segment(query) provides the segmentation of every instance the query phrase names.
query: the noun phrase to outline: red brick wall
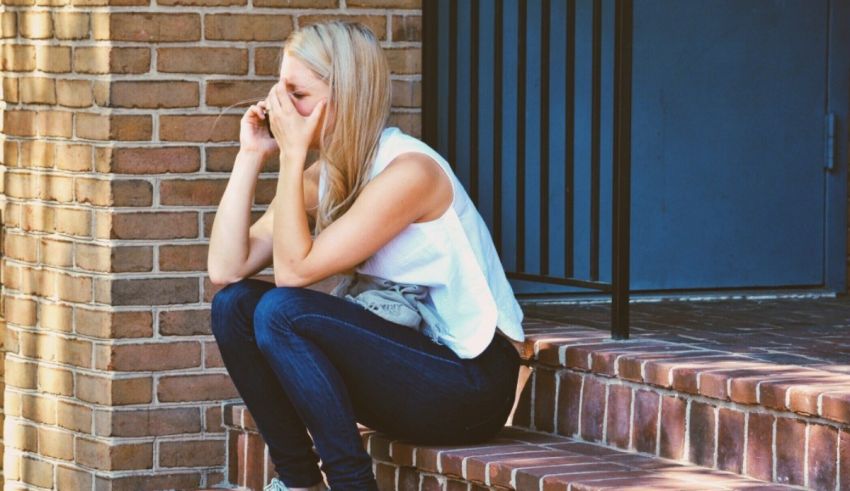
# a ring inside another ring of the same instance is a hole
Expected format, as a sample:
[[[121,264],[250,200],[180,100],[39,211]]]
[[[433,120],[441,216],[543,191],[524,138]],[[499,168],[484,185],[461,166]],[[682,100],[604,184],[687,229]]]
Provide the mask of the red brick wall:
[[[227,109],[233,102],[264,94],[274,82],[280,43],[294,27],[336,16],[361,20],[377,32],[392,64],[394,90],[392,123],[418,136],[420,129],[420,0],[3,0],[0,16],[3,92],[3,256],[0,277],[4,286],[5,426],[3,463],[7,482],[65,489],[128,487],[136,489],[211,486],[223,480],[226,448],[219,401],[237,398],[209,330],[209,302],[215,290],[206,277],[206,246],[215,209],[229,176],[238,141],[238,120],[244,108]],[[270,161],[257,187],[255,219],[262,213],[274,193],[275,163]]]

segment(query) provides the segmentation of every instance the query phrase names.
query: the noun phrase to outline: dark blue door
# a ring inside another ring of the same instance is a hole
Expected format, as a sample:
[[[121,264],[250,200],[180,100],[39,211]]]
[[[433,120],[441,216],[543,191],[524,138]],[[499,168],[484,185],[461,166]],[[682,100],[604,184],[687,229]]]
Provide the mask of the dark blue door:
[[[835,29],[850,20],[847,0],[713,0],[709,1],[637,0],[633,3],[630,287],[633,291],[779,287],[844,289],[846,246],[846,126],[850,88],[846,29]],[[453,2],[437,1],[436,73],[425,73],[435,81],[435,105],[423,109],[433,122],[432,143],[452,162],[495,236],[505,268],[518,276],[556,276],[611,282],[611,146],[613,1],[527,0]],[[548,293],[588,291],[579,287],[515,280],[517,293]],[[827,169],[827,115],[834,115],[833,169]]]
[[[639,290],[782,286],[815,286],[824,284],[825,193],[824,136],[827,92],[828,0],[816,0],[739,2],[735,0],[695,2],[641,0],[634,3],[632,195],[632,288]]]

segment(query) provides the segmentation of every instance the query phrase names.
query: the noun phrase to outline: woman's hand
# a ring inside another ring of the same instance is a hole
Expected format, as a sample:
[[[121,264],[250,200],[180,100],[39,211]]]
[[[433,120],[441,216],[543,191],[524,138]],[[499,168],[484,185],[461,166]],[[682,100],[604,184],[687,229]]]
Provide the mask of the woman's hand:
[[[261,101],[256,104],[250,106],[241,119],[240,124],[240,150],[259,154],[263,161],[271,154],[279,148],[275,140],[270,136],[263,121],[266,117],[265,112],[267,108],[267,101]]]
[[[281,83],[277,83],[272,88],[267,99],[266,104],[268,111],[269,122],[278,147],[282,149],[281,155],[282,159],[286,155],[303,157],[307,152],[315,138],[319,127],[322,124],[326,100],[322,99],[314,106],[311,113],[306,116],[302,116],[294,105],[291,99],[292,95],[287,92]]]

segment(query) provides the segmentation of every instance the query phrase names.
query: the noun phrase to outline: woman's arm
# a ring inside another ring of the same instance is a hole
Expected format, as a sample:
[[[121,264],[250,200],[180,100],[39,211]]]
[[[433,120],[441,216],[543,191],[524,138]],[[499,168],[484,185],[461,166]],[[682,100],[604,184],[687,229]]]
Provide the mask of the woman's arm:
[[[272,259],[273,213],[276,196],[262,216],[250,228],[250,210],[253,199],[257,173],[250,164],[251,156],[238,154],[231,179],[226,188],[215,216],[212,228],[208,256],[208,270],[211,282],[217,285],[225,285],[254,275],[271,265]],[[314,223],[317,200],[319,163],[315,162],[304,173],[304,205],[309,226]]]
[[[303,209],[297,199],[300,188],[297,165],[287,166],[282,159],[278,190],[279,201],[275,205],[275,213],[281,212],[274,223],[274,276],[276,286],[306,286],[351,268],[367,259],[410,224],[422,218],[441,215],[451,204],[451,182],[445,173],[433,159],[422,153],[411,152],[398,156],[366,186],[350,208],[314,239],[310,235],[302,219]]]
[[[245,276],[246,271],[255,268],[262,260],[267,244],[262,232],[267,221],[262,217],[249,229],[251,211],[257,179],[262,163],[263,156],[257,153],[240,150],[235,160],[232,173],[218,206],[212,226],[207,259],[207,270],[212,283],[222,285],[236,281]]]

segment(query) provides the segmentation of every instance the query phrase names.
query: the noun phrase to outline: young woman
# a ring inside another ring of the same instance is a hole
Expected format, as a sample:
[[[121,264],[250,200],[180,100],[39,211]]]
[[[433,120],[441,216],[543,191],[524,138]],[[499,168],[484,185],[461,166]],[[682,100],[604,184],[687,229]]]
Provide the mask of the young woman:
[[[212,297],[211,326],[227,370],[263,436],[278,476],[266,489],[324,490],[319,462],[333,491],[377,490],[371,459],[364,448],[356,422],[392,436],[426,444],[459,444],[485,441],[501,430],[514,405],[520,359],[516,346],[523,342],[522,316],[485,225],[448,163],[425,143],[388,124],[391,85],[386,57],[373,33],[359,23],[335,22],[307,26],[293,33],[284,45],[279,79],[265,100],[250,107],[241,119],[239,152],[217,211],[209,243],[208,272],[212,283],[224,286]],[[263,162],[278,151],[280,165],[275,197],[265,213],[251,226],[250,214],[257,177]],[[334,275],[347,279],[331,294],[304,287]],[[249,278],[271,264],[275,284]],[[319,155],[315,162],[306,162],[310,149]]]

